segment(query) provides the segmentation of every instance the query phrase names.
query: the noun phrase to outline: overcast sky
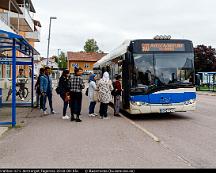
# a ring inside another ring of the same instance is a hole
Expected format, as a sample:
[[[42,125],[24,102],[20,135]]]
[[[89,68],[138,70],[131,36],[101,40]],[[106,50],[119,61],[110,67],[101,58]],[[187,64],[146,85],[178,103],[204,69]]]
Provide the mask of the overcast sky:
[[[36,49],[40,52],[42,56],[46,57],[49,21],[49,17],[53,16],[57,17],[57,20],[52,20],[50,51],[50,56],[57,55],[59,49],[64,52],[71,51],[78,51],[83,50],[84,43],[89,38],[94,38],[97,42],[100,49],[105,52],[109,52],[127,39],[137,39],[152,38],[156,35],[170,35],[174,38],[179,39],[189,39],[193,41],[194,45],[202,44],[211,45],[216,48],[216,0],[32,0],[37,13],[33,17],[42,23],[41,34],[41,42],[36,44]]]

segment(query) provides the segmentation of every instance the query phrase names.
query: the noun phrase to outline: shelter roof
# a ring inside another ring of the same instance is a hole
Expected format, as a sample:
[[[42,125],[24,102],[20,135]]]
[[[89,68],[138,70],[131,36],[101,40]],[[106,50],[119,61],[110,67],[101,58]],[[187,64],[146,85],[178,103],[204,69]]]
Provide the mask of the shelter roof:
[[[19,35],[9,32],[2,30],[0,30],[0,52],[9,51],[12,49],[13,45],[13,39],[17,40],[16,41],[16,46],[17,50],[26,55],[30,56],[32,52],[33,55],[39,55],[39,52],[30,45],[26,39]]]

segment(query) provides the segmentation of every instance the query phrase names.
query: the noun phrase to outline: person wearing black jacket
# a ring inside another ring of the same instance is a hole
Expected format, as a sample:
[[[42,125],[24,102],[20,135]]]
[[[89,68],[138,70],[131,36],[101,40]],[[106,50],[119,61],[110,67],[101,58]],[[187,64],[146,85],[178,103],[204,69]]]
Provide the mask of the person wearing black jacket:
[[[70,118],[67,114],[66,116],[67,109],[69,102],[69,97],[70,87],[69,74],[69,70],[64,70],[59,80],[60,98],[61,97],[64,103],[63,108],[63,115],[62,119],[70,119]]]
[[[39,76],[38,77],[37,81],[35,85],[36,95],[36,107],[34,108],[38,108],[39,106],[39,101],[40,103],[40,109],[43,109],[43,96],[41,95],[40,88],[40,78],[43,74],[44,76],[44,68],[40,68]]]

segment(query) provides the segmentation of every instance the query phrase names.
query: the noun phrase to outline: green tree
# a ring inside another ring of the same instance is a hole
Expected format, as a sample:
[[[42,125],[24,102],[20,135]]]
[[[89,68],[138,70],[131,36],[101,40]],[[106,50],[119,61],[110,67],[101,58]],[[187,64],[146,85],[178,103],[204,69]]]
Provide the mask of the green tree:
[[[67,57],[66,57],[64,52],[61,52],[57,60],[58,66],[59,68],[63,68],[66,69],[67,67]]]
[[[93,39],[88,39],[85,43],[85,44],[84,48],[85,52],[98,52],[99,51],[99,47],[97,46],[97,42]]]
[[[58,56],[54,56],[56,55],[52,56],[52,58],[54,58],[56,63],[58,63]]]
[[[216,53],[215,49],[210,46],[200,45],[198,45],[195,49],[194,47],[195,59],[195,66],[196,72],[206,72],[215,71],[216,69]]]

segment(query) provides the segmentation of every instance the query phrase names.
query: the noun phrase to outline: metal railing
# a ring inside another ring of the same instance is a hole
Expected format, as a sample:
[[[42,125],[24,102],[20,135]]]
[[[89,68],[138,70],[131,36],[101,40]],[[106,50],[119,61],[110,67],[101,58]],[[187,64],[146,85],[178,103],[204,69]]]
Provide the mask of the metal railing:
[[[0,20],[8,26],[15,32],[18,33],[19,32],[17,28],[9,23],[9,22],[8,18],[10,14],[8,13],[10,12],[1,12],[0,15]]]
[[[0,14],[0,20],[6,24],[7,26],[8,24],[8,13],[3,12],[1,13]]]
[[[24,4],[18,4],[18,6],[25,9],[31,17],[32,18],[31,14],[30,13],[30,7],[28,7]]]

